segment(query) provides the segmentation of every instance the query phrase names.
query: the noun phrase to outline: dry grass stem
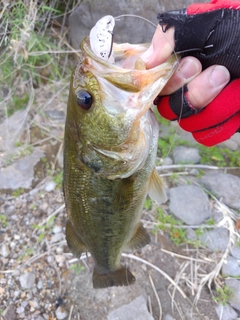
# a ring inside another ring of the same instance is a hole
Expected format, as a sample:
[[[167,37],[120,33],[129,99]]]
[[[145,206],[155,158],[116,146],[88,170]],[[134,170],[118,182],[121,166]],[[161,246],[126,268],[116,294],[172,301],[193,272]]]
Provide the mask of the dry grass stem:
[[[70,311],[69,314],[68,320],[71,320],[72,315],[74,307],[74,305],[71,305]]]
[[[159,308],[159,320],[162,320],[162,314],[163,316],[161,302],[158,294],[157,293],[156,288],[154,284],[153,280],[150,273],[149,274],[149,279],[153,289],[155,296],[156,297]]]
[[[48,223],[48,222],[52,217],[56,215],[60,212],[65,208],[65,204],[62,205],[58,208],[45,219],[40,223],[39,222],[38,227],[40,227]],[[34,232],[36,230],[35,228]]]
[[[183,297],[183,298],[187,298],[187,297],[180,287],[176,284],[172,278],[162,270],[156,266],[149,262],[143,259],[132,254],[130,254],[122,253],[122,256],[131,259],[138,261],[150,267],[158,272],[163,276],[180,292]]]
[[[153,315],[152,307],[151,298],[151,297],[148,293],[148,306],[150,314]]]
[[[202,259],[197,259],[190,256],[191,257],[187,256],[181,255],[167,250],[162,248],[161,247],[161,251],[170,255],[173,257],[174,257],[174,256],[182,259],[186,259],[192,261],[194,261],[202,263],[211,263],[214,261],[210,259],[206,259],[206,261]]]

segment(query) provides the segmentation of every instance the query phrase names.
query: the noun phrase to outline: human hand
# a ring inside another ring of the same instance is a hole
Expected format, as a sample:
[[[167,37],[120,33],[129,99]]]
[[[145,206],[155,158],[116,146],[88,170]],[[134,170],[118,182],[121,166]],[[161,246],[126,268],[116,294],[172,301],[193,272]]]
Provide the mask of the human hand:
[[[158,26],[149,49],[142,57],[146,64],[147,68],[151,68],[163,62],[171,55],[173,51],[181,52],[183,57],[179,64],[178,68],[160,95],[170,95],[156,101],[160,114],[166,118],[172,120],[178,119],[180,126],[187,131],[190,131],[198,142],[210,147],[229,138],[240,128],[240,80],[234,80],[228,85],[229,80],[240,77],[240,63],[236,64],[236,56],[238,52],[240,53],[239,39],[237,45],[230,42],[224,43],[222,39],[225,39],[221,28],[221,33],[215,28],[215,38],[211,39],[211,34],[208,39],[212,40],[216,51],[211,51],[210,57],[208,57],[208,49],[204,48],[207,42],[201,39],[203,49],[194,52],[191,50],[197,46],[192,47],[191,41],[198,41],[195,38],[191,40],[191,35],[185,35],[183,41],[183,45],[181,40],[184,35],[184,28],[186,28],[186,21],[179,25],[179,21],[186,19],[186,15],[182,17],[183,11],[170,12],[159,15],[162,26]],[[194,27],[200,27],[194,22],[197,15],[203,17],[207,6],[211,14],[222,12],[223,0],[213,4],[197,4],[190,6],[187,10],[187,17],[191,16],[191,32],[194,33]],[[235,35],[238,37],[239,31],[228,25],[225,36]],[[188,83],[187,90],[183,95],[182,90],[176,91]],[[171,27],[171,22],[174,26],[174,17],[177,21],[177,27]],[[237,10],[233,8],[229,9],[233,15]],[[207,17],[204,27],[206,30],[209,17]],[[230,75],[226,68],[222,65],[227,65],[230,70]],[[202,73],[201,64],[198,58],[202,62],[204,71]],[[227,23],[227,20],[221,20],[221,23]],[[197,13],[192,16],[192,11]],[[213,17],[209,20],[212,24]],[[220,5],[219,11],[216,5]],[[233,45],[235,50],[231,52]],[[207,107],[199,113],[206,105]],[[225,59],[228,53],[228,59]],[[209,30],[207,34],[209,37]]]

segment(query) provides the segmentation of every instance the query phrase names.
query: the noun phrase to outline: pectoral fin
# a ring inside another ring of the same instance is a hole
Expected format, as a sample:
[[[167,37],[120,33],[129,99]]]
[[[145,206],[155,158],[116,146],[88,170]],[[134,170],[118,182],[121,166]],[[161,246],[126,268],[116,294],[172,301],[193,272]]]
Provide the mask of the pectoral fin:
[[[130,241],[127,245],[130,249],[137,249],[141,248],[150,243],[150,237],[141,223],[139,223],[139,225],[134,235]]]
[[[167,200],[166,192],[165,191],[162,180],[158,173],[156,169],[154,169],[151,176],[149,185],[149,189],[148,193],[151,198],[160,204],[166,202]]]
[[[84,252],[86,252],[86,248],[85,246],[79,238],[74,229],[70,221],[68,219],[66,226],[66,237],[67,243],[72,253],[78,258],[80,258],[81,254]]]

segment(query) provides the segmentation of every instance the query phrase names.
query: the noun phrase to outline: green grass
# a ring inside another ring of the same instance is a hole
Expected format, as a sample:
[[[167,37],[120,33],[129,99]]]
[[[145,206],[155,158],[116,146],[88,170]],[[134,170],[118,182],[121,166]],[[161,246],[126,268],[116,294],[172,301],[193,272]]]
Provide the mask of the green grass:
[[[160,208],[158,208],[157,211],[158,212],[156,218],[158,224],[155,228],[154,232],[156,233],[159,229],[165,231],[169,233],[170,238],[175,245],[179,246],[179,245],[187,242],[186,233],[186,229],[181,228],[182,221],[177,220],[170,214],[165,214],[163,210]]]
[[[221,303],[224,307],[227,304],[233,295],[233,290],[226,285],[224,287],[220,287],[216,288],[216,294],[217,295],[213,296],[213,300],[217,302],[217,303]]]
[[[13,191],[12,195],[15,197],[17,197],[24,193],[24,189],[23,188],[19,188],[17,189],[14,191]]]
[[[8,223],[7,224],[7,219],[5,215],[1,214],[0,215],[0,222],[3,228],[6,228]]]
[[[54,214],[51,218],[46,221],[46,224],[42,225],[34,225],[33,227],[39,231],[38,237],[37,241],[40,243],[45,237],[47,231],[51,230],[53,227],[53,223],[56,217]]]
[[[63,177],[63,170],[57,170],[54,176],[53,177],[53,181],[57,184],[57,188],[60,189],[62,187]]]
[[[9,2],[8,6],[4,8],[1,25],[4,32],[1,45],[2,49],[0,53],[0,85],[10,90],[10,96],[6,108],[6,116],[9,116],[18,110],[27,108],[31,92],[31,88],[36,88],[49,82],[61,80],[71,74],[70,67],[65,62],[66,53],[62,52],[66,47],[56,34],[60,33],[58,28],[53,29],[54,22],[56,21],[55,16],[60,15],[62,12],[58,8],[59,2],[54,0],[50,1],[45,0],[41,1],[15,1]],[[0,11],[3,10],[3,5],[0,5]]]
[[[195,145],[191,143],[176,136],[174,132],[172,133],[170,132],[169,134],[163,137],[159,138],[158,143],[158,155],[162,158],[168,156],[170,150],[176,146],[182,146],[193,147],[198,148],[201,159],[200,158],[200,163],[203,164],[212,165],[222,167],[240,167],[240,150],[233,151],[223,147],[215,146],[209,148],[199,144]],[[161,119],[161,123],[163,122]]]
[[[78,275],[84,270],[84,266],[80,265],[82,264],[77,263],[76,264],[72,264],[70,267],[70,269],[76,273]]]
[[[201,145],[198,146],[200,153],[201,159],[201,163],[205,163],[215,165],[221,167],[229,166],[230,167],[239,167],[240,165],[240,151],[233,151],[226,148],[221,148],[217,146],[214,146],[210,148],[205,147]]]

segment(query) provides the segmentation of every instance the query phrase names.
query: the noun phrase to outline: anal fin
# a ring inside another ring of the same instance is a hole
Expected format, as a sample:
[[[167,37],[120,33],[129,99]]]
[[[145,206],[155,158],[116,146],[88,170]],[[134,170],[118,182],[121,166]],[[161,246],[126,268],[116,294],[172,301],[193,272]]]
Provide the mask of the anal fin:
[[[134,235],[127,245],[127,247],[131,248],[132,249],[137,249],[141,248],[150,243],[150,237],[146,230],[143,226],[142,223],[139,223],[139,225]]]
[[[92,277],[93,284],[93,288],[97,289],[100,288],[104,288],[116,286],[127,286],[132,284],[135,282],[135,278],[131,272],[126,268],[122,267],[116,270],[107,272],[105,273],[99,273],[97,269],[97,267],[95,267],[93,273],[93,279]]]
[[[68,220],[67,219],[66,228],[66,237],[67,243],[71,251],[75,256],[79,258],[83,252],[86,252],[86,248],[85,246],[79,238],[74,229],[70,221]]]

